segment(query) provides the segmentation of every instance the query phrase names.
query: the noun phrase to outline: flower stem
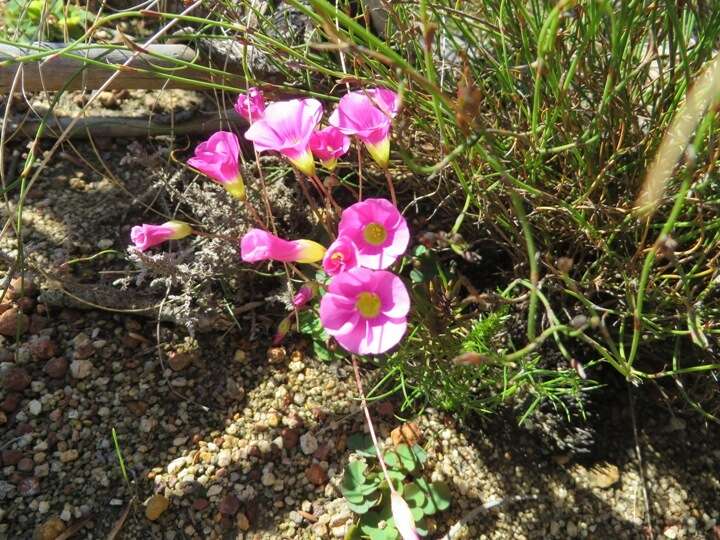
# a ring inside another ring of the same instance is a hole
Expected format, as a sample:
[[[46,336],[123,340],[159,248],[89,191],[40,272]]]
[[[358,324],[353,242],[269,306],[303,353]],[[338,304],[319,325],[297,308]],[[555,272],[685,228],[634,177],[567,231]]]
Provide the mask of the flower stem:
[[[395,491],[394,486],[389,476],[389,474],[381,452],[379,443],[376,436],[363,388],[356,356],[352,354],[352,363],[357,387],[360,395],[362,408],[368,425],[370,436],[372,441],[384,476],[389,486],[391,493]]]

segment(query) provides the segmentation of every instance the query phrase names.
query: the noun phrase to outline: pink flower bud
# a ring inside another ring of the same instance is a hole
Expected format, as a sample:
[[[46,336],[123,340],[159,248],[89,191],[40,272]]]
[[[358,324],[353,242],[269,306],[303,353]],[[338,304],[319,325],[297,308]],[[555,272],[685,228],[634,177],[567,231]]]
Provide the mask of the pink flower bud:
[[[365,91],[350,92],[341,98],[340,102],[329,118],[330,125],[336,127],[344,134],[357,136],[365,145],[374,160],[383,168],[387,168],[389,159],[390,141],[389,135],[392,120],[399,108],[399,99],[396,93],[387,89],[378,88]]]
[[[328,170],[332,171],[335,167],[338,159],[348,151],[350,144],[350,138],[332,125],[321,130],[314,132],[310,140],[310,148],[315,157],[320,159],[322,163]]]
[[[245,186],[240,172],[238,159],[240,150],[239,142],[237,136],[231,132],[220,131],[215,133],[206,141],[198,145],[195,150],[195,156],[188,160],[188,164],[224,187],[233,196],[241,200],[245,200]]]
[[[273,338],[272,343],[273,347],[279,345],[284,339],[291,328],[292,322],[294,315],[292,314],[283,319],[278,326],[276,333]]]
[[[289,241],[278,237],[266,231],[258,229],[250,229],[241,240],[241,259],[246,262],[257,262],[265,260],[272,260],[284,262],[291,262],[310,263],[320,261],[325,253],[325,247],[313,241],[305,239]]]
[[[308,282],[301,287],[298,292],[294,297],[292,302],[294,307],[298,309],[302,308],[310,301],[314,298],[317,293],[317,284],[312,282]]]
[[[265,103],[262,91],[254,87],[251,87],[246,94],[239,95],[234,106],[235,111],[251,123],[262,118],[265,110]]]
[[[131,240],[137,249],[144,252],[151,247],[169,240],[175,240],[183,238],[191,234],[192,230],[189,224],[179,221],[170,221],[160,225],[144,224],[132,227],[130,234]]]
[[[420,540],[416,531],[414,521],[409,507],[400,494],[393,489],[391,492],[391,508],[396,528],[404,540]]]

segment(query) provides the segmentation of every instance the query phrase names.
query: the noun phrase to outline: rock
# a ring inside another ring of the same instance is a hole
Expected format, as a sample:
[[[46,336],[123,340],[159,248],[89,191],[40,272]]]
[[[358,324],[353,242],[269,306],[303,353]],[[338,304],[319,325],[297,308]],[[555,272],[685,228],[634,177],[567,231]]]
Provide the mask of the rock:
[[[26,389],[31,384],[31,378],[25,369],[18,367],[13,367],[6,372],[3,381],[3,386],[10,391],[20,392]]]
[[[23,457],[17,464],[17,470],[23,472],[31,472],[34,467],[34,463],[32,459],[28,457]]]
[[[38,494],[40,490],[40,482],[38,478],[34,477],[29,477],[21,480],[18,484],[18,492],[23,496],[34,496]]]
[[[48,336],[39,336],[32,339],[29,344],[30,350],[33,356],[41,360],[48,360],[58,354],[58,345]]]
[[[180,471],[180,470],[184,468],[187,462],[187,458],[184,456],[175,459],[168,464],[167,469],[168,474],[176,476]]]
[[[213,484],[207,491],[207,496],[210,497],[214,497],[218,495],[222,492],[222,486],[218,484]]]
[[[69,449],[60,453],[59,458],[62,463],[66,463],[74,461],[79,458],[79,451],[75,449]]]
[[[27,276],[17,276],[11,280],[7,292],[7,296],[11,301],[25,296],[29,297],[34,295],[36,290],[35,285],[31,277]]]
[[[578,533],[578,529],[574,522],[568,522],[566,526],[566,530],[567,536],[571,538],[575,537]]]
[[[22,451],[18,450],[3,450],[1,454],[3,466],[13,466],[17,464],[23,457]]]
[[[66,358],[62,357],[57,357],[49,360],[45,365],[44,369],[47,375],[52,378],[56,379],[60,379],[64,378],[67,372],[68,368],[68,362]]]
[[[7,422],[7,416],[5,412],[1,410],[0,411],[0,426],[5,425]]]
[[[171,351],[168,355],[168,363],[170,367],[174,371],[180,371],[188,367],[193,361],[197,357],[197,353],[184,351],[183,352]]]
[[[73,378],[78,379],[82,379],[86,378],[90,375],[93,366],[92,362],[82,359],[80,360],[73,360],[70,365],[70,371]]]
[[[222,514],[231,516],[236,514],[239,510],[240,506],[240,501],[232,494],[227,494],[221,501],[219,505],[219,512]]]
[[[318,464],[313,464],[305,471],[305,475],[309,482],[316,486],[320,486],[325,484],[328,479],[326,471]]]
[[[236,519],[236,523],[238,528],[242,531],[248,531],[250,527],[250,523],[248,518],[243,512],[237,514]]]
[[[299,430],[296,428],[285,428],[281,431],[281,435],[283,442],[283,447],[287,449],[291,449],[295,448],[298,444],[299,440]]]
[[[31,400],[28,404],[28,410],[32,416],[38,416],[42,411],[42,405],[40,401],[36,400]]]
[[[209,501],[204,498],[200,498],[193,501],[192,508],[197,511],[204,511],[209,505]]]
[[[0,409],[7,413],[11,413],[15,411],[18,407],[21,399],[21,395],[15,392],[9,394],[0,404]]]
[[[287,353],[284,347],[272,347],[267,350],[267,358],[269,363],[274,364],[278,364],[284,362],[287,356]]]
[[[66,527],[65,524],[59,516],[53,516],[37,527],[34,537],[38,540],[54,540],[63,533]]]
[[[408,446],[412,446],[416,444],[421,440],[422,435],[418,426],[414,422],[410,422],[401,425],[391,431],[391,438],[394,445],[397,446],[401,444],[407,444]]]
[[[46,514],[50,509],[50,505],[48,501],[41,501],[38,505],[38,513],[42,514]]]
[[[596,466],[588,472],[588,482],[591,487],[606,489],[612,486],[618,482],[620,478],[620,470],[615,464],[602,464]]]
[[[0,314],[0,334],[5,336],[14,337],[18,334],[22,335],[26,332],[29,326],[29,318],[16,307],[13,307],[8,310]]]
[[[673,540],[679,537],[681,532],[681,528],[677,525],[674,525],[667,528],[663,531],[663,536],[666,538]]]
[[[157,520],[167,509],[169,505],[169,500],[161,494],[155,494],[146,501],[145,508],[145,514],[147,519],[151,521]]]
[[[226,467],[230,465],[232,456],[230,451],[226,449],[222,449],[218,454],[217,459],[217,463],[218,467]]]
[[[303,453],[307,455],[311,455],[317,450],[318,446],[318,441],[312,433],[308,432],[300,437],[300,446]]]

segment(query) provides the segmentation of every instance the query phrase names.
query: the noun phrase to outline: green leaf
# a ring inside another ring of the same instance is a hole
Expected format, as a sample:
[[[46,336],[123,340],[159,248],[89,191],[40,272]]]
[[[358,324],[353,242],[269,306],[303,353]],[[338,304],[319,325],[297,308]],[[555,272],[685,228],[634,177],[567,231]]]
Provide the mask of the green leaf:
[[[417,469],[420,464],[416,458],[414,453],[407,444],[401,444],[397,446],[396,451],[399,458],[402,466],[407,472],[412,473]]]
[[[415,457],[420,464],[424,464],[427,460],[427,453],[420,445],[416,444],[411,449],[415,456]]]
[[[416,483],[412,482],[405,486],[404,498],[412,510],[413,507],[422,508],[425,502],[426,498],[423,492]]]
[[[426,519],[423,516],[423,518],[415,521],[415,525],[416,531],[420,536],[427,536],[429,531],[428,532],[428,527]]]
[[[399,538],[399,534],[397,530],[393,525],[392,520],[392,516],[388,503],[382,507],[380,511],[370,511],[363,515],[359,523],[361,531],[372,540],[395,540]]]
[[[430,491],[436,506],[439,511],[444,511],[450,506],[452,495],[449,486],[445,482],[435,481],[430,486]]]
[[[424,516],[423,510],[420,508],[411,508],[410,511],[413,518],[413,521],[416,522],[423,518]]]
[[[370,436],[366,434],[358,432],[348,436],[347,443],[348,448],[363,456],[373,458],[377,456]]]
[[[418,487],[423,493],[426,499],[422,508],[425,515],[431,515],[439,511],[445,510],[450,506],[451,498],[451,493],[449,488],[445,482],[434,482],[430,485],[425,479],[419,478],[415,482]]]
[[[398,454],[393,451],[387,451],[384,455],[384,460],[387,466],[393,469],[399,469],[401,462]]]
[[[361,502],[357,503],[352,502],[346,497],[348,503],[348,507],[355,513],[361,515],[367,513],[371,508],[375,506],[381,502],[381,494],[382,493],[378,492],[373,495],[369,495],[362,499]]]

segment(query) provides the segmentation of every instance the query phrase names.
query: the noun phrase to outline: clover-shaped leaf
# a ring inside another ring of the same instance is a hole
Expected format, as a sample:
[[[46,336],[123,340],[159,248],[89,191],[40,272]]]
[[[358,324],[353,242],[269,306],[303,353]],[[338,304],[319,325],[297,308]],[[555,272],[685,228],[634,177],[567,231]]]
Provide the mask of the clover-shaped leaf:
[[[404,494],[403,496],[406,501],[411,508],[423,508],[426,498],[423,492],[416,483],[412,482],[405,486]]]
[[[428,483],[425,479],[420,478],[415,481],[415,483],[425,496],[425,501],[422,508],[425,515],[431,515],[439,511],[443,511],[449,507],[451,498],[451,494],[448,486],[443,482],[438,482]]]
[[[402,466],[408,473],[414,473],[421,464],[415,455],[413,451],[408,445],[404,444],[397,445],[396,451]]]
[[[362,516],[359,524],[362,533],[366,535],[372,540],[395,540],[399,538],[399,533],[395,527],[392,518],[392,513],[389,502],[383,505],[378,511],[371,511]]]
[[[400,459],[397,453],[393,451],[388,451],[384,454],[383,458],[388,468],[394,469],[398,469],[401,463]]]
[[[382,496],[380,492],[379,492],[362,497],[360,501],[356,502],[347,497],[346,498],[350,510],[357,514],[363,514],[367,513],[370,509],[380,503]]]
[[[363,433],[354,433],[347,438],[347,447],[364,457],[369,457],[373,458],[377,456],[370,436]]]
[[[364,463],[359,461],[350,462],[346,467],[340,487],[342,493],[349,503],[360,505],[369,496],[376,492],[379,486],[379,482],[374,476],[370,475],[366,476],[365,472],[368,466]]]

